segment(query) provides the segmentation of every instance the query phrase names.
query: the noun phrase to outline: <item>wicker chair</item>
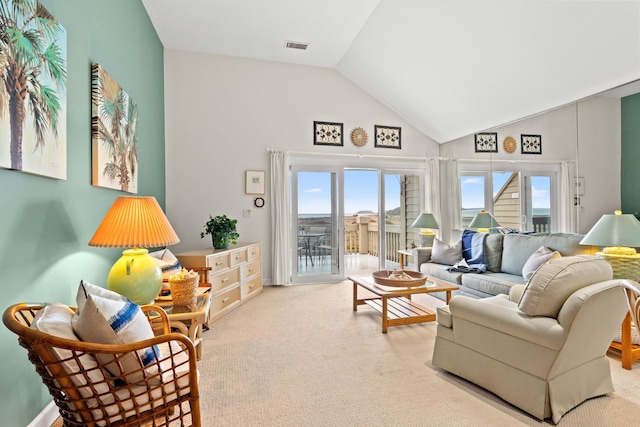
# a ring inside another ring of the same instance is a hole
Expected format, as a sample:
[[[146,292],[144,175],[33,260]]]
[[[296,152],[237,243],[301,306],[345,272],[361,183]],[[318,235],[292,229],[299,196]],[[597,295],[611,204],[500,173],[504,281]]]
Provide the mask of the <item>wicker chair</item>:
[[[169,321],[166,314],[160,307],[151,305],[142,307],[156,336],[146,340],[127,344],[111,345],[92,343],[63,338],[45,333],[30,327],[36,315],[45,306],[37,305],[18,304],[10,306],[4,313],[2,322],[18,336],[19,344],[27,349],[29,359],[47,387],[59,409],[64,426],[201,426],[201,421],[195,348],[185,335],[170,332]],[[155,368],[155,375],[146,375],[143,383],[129,384],[124,381],[131,372],[124,372],[120,362],[125,355],[137,355],[136,350],[153,347],[157,360],[143,369]],[[98,355],[112,355],[108,371]],[[121,375],[114,375],[112,366],[120,366]]]
[[[625,291],[629,308],[629,312],[623,321],[621,329],[622,338],[620,343],[616,342],[612,343],[612,347],[618,349],[621,353],[622,364],[623,368],[630,370],[634,361],[640,359],[640,345],[633,344],[632,329],[635,327],[637,331],[640,319],[640,289],[637,282],[628,280],[622,280],[621,285]]]

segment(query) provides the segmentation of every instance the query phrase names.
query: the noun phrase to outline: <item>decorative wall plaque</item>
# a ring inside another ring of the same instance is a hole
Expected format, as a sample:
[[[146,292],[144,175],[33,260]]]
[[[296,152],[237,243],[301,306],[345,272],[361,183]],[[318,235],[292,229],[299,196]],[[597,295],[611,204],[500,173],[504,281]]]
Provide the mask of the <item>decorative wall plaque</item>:
[[[475,152],[498,152],[497,143],[497,133],[489,132],[485,132],[483,133],[479,133],[474,135],[475,145]]]
[[[359,127],[352,129],[351,136],[351,140],[353,144],[359,147],[360,147],[364,146],[367,142],[368,140],[368,136],[366,132],[363,128]]]
[[[517,148],[517,144],[514,138],[510,136],[509,136],[504,139],[503,143],[503,147],[506,153],[513,153],[516,149]]]
[[[375,142],[373,146],[378,147],[392,148],[401,149],[401,127],[396,127],[382,126],[374,125]]]
[[[537,135],[521,134],[521,154],[542,154],[541,145],[541,135]]]
[[[343,124],[341,123],[324,122],[314,121],[314,145],[326,145],[343,146]]]

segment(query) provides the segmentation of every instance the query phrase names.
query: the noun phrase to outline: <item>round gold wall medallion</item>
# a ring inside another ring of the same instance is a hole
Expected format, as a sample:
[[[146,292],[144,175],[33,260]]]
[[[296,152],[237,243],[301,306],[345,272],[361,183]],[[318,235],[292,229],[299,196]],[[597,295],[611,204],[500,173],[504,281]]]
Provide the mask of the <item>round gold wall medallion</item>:
[[[360,147],[364,146],[367,142],[368,140],[368,136],[366,132],[363,128],[359,127],[352,129],[351,136],[351,140],[353,144],[359,147]]]
[[[516,144],[517,146],[515,139],[509,136],[504,139],[503,144],[504,150],[508,153],[513,153],[516,149]]]

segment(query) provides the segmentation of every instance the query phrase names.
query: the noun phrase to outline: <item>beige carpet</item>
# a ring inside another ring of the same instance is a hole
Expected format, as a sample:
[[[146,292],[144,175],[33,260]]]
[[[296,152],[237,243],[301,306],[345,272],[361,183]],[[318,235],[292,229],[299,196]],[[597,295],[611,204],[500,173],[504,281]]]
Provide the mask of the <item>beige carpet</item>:
[[[204,426],[458,426],[526,426],[552,423],[539,421],[482,389],[432,366],[430,362],[436,328],[434,323],[390,328],[387,335],[381,334],[379,314],[367,306],[360,306],[358,312],[352,312],[352,289],[349,281],[337,284],[305,285],[286,287],[267,287],[263,294],[210,325],[211,330],[205,333],[203,361],[199,362]],[[628,425],[640,414],[640,362],[635,363],[633,371],[622,370],[618,357],[611,356],[611,365],[616,393],[587,401],[564,416],[560,426],[609,426]],[[424,296],[422,302],[434,307],[443,303],[430,296]]]

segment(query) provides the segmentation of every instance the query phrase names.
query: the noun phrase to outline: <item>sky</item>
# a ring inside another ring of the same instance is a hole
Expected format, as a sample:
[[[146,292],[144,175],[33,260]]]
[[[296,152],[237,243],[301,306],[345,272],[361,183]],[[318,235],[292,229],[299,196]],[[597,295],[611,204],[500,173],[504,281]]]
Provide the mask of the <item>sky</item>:
[[[461,176],[461,189],[462,209],[484,208],[484,203],[483,189],[484,187],[484,176]],[[532,208],[550,208],[550,180],[548,176],[531,176],[532,192]],[[495,196],[510,176],[512,172],[493,172],[494,188],[493,195]]]
[[[345,215],[354,214],[360,211],[367,211],[378,212],[378,172],[371,170],[345,170],[344,174],[345,188]],[[329,213],[331,209],[331,172],[298,172],[298,214],[310,214]],[[461,181],[461,189],[462,207],[467,209],[484,208],[484,176],[462,176]],[[550,178],[543,176],[533,176],[531,180],[532,186],[532,208],[550,208]],[[385,175],[385,186],[386,190],[385,209],[389,210],[400,206],[400,182],[399,175]],[[494,195],[499,191],[512,173],[494,172]]]
[[[344,192],[345,208],[344,206],[345,215],[354,214],[360,211],[367,211],[378,212],[378,171],[372,170],[345,170],[344,175],[345,187]],[[331,209],[331,172],[298,172],[298,214],[305,214],[329,213]],[[400,184],[399,175],[385,175],[385,209],[389,210],[400,206]]]

